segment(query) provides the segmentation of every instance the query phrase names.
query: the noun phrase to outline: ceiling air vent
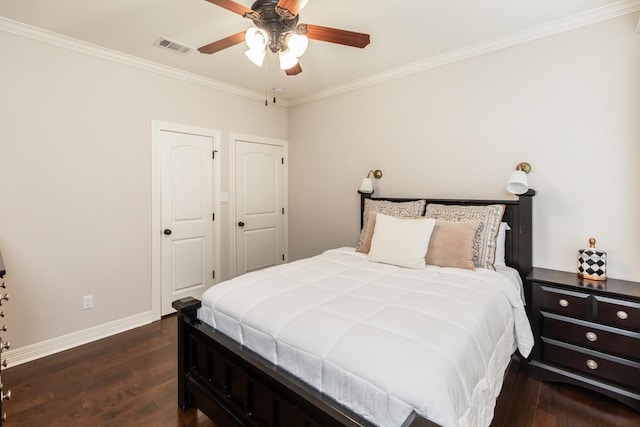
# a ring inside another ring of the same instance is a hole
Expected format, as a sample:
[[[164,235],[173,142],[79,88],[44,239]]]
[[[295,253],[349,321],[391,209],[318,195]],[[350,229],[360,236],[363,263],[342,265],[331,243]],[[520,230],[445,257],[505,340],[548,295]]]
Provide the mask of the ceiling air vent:
[[[162,37],[154,43],[154,45],[174,51],[183,54],[187,54],[191,52],[193,48],[172,40]]]

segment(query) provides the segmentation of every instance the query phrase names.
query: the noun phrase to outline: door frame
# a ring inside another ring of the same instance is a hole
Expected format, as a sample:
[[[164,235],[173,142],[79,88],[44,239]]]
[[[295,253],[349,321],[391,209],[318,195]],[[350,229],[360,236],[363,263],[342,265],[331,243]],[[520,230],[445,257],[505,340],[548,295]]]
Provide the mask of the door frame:
[[[213,250],[214,257],[213,262],[214,269],[220,277],[221,259],[221,230],[222,214],[220,202],[221,158],[221,132],[217,130],[202,128],[162,121],[152,120],[152,158],[151,201],[152,205],[151,214],[151,308],[153,320],[161,319],[162,281],[161,283],[162,272],[161,207],[161,132],[164,131],[191,134],[211,137],[213,141],[213,151],[217,152],[213,160],[213,183],[212,187],[213,195],[213,211],[217,216],[213,222],[214,229]],[[214,278],[214,285],[218,282],[218,278]]]
[[[282,155],[284,159],[283,172],[283,204],[285,211],[283,218],[283,234],[284,238],[283,247],[285,258],[284,263],[289,262],[288,221],[288,166],[289,162],[288,155],[288,141],[284,140],[237,133],[229,133],[230,159],[230,210],[232,218],[230,231],[231,241],[231,277],[236,277],[237,273],[237,258],[236,227],[237,222],[236,211],[236,142],[245,142],[279,146],[282,150]]]

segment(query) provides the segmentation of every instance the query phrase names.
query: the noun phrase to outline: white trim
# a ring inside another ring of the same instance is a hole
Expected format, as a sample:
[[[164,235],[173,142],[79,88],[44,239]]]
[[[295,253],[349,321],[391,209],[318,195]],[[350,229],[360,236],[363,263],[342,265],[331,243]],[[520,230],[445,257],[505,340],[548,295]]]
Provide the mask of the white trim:
[[[18,365],[85,344],[139,327],[153,322],[155,319],[150,310],[142,313],[113,321],[79,331],[15,349],[5,351],[1,354],[6,358],[9,368]]]
[[[264,93],[257,92],[178,69],[96,45],[49,31],[5,18],[0,16],[0,30],[47,43],[71,50],[133,67],[158,74],[211,88],[257,100],[264,101]],[[286,107],[287,103],[284,99],[279,105]]]
[[[288,106],[294,106],[321,99],[398,78],[467,59],[476,56],[510,47],[546,37],[624,15],[640,11],[640,0],[624,0],[612,4],[534,27],[485,42],[445,53],[440,55],[350,82],[343,85],[336,86],[307,97],[289,101]],[[635,30],[640,34],[640,20]]]
[[[230,214],[232,218],[230,234],[231,273],[231,277],[236,277],[237,272],[236,239],[236,210],[235,201],[236,197],[235,186],[236,160],[235,162],[236,150],[236,142],[239,141],[259,143],[263,144],[280,146],[282,149],[282,155],[284,159],[284,169],[283,173],[284,189],[283,202],[285,211],[284,218],[284,246],[285,262],[289,262],[288,227],[288,216],[289,212],[288,205],[288,168],[289,164],[288,153],[288,141],[284,140],[250,135],[233,132],[229,134],[230,157],[230,174],[229,178],[230,198]]]
[[[151,296],[153,319],[161,319],[161,274],[162,268],[161,255],[161,189],[160,182],[161,178],[160,141],[160,131],[166,131],[177,132],[211,137],[213,141],[213,150],[217,152],[213,161],[213,208],[217,218],[213,221],[214,233],[214,269],[217,273],[213,283],[218,283],[221,273],[221,242],[222,238],[221,231],[222,214],[220,198],[221,184],[221,131],[161,121],[152,120],[152,189],[151,234],[152,238],[151,245],[152,252],[151,261]]]

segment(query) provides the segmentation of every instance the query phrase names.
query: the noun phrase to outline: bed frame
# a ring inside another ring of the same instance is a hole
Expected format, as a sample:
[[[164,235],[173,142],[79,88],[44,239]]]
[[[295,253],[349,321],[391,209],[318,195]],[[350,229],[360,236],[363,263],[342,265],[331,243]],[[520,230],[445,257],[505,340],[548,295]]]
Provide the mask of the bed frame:
[[[178,311],[178,404],[184,410],[194,407],[202,411],[212,419],[217,427],[246,426],[290,427],[373,426],[369,422],[300,380],[197,319],[197,310],[201,304],[199,300],[192,298],[185,298],[173,302],[172,306]],[[504,221],[508,222],[512,230],[507,232],[505,254],[507,265],[517,269],[523,280],[532,268],[532,197],[536,193],[532,190],[515,200],[475,200],[427,199],[427,203],[467,205],[505,204]],[[401,427],[437,427],[434,423],[412,412]],[[397,198],[371,198],[375,200],[408,201],[417,199]],[[365,200],[371,196],[361,194],[361,219]],[[525,294],[528,302],[530,297],[525,286]]]

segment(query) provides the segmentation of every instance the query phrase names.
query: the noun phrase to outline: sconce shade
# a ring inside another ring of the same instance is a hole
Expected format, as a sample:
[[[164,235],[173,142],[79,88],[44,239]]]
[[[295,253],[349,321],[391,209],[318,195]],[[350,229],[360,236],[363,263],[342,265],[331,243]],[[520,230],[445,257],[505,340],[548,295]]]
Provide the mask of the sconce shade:
[[[516,195],[520,195],[525,193],[529,190],[527,175],[523,170],[517,170],[512,173],[509,179],[506,186],[507,191],[511,193]]]
[[[367,177],[362,180],[362,182],[358,191],[361,193],[365,193],[369,194],[373,193],[373,180]]]

